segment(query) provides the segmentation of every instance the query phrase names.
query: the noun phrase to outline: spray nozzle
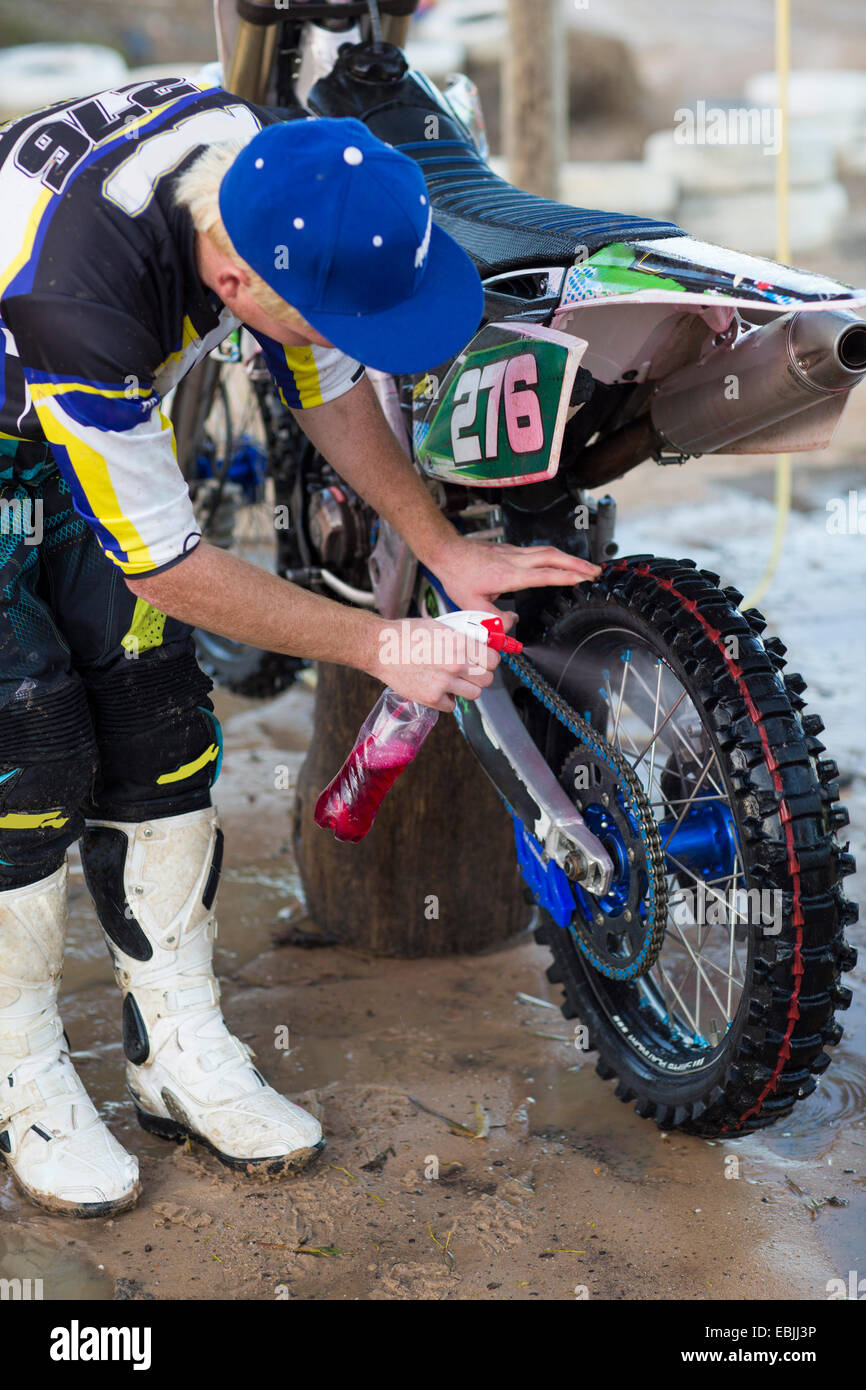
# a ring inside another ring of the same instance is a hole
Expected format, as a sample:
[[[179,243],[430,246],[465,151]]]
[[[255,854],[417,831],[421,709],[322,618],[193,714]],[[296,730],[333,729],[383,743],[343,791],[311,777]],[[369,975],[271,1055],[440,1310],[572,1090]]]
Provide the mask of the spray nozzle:
[[[502,619],[483,611],[458,610],[439,616],[437,620],[487,645],[493,650],[510,654],[517,654],[523,650],[523,644],[505,633]]]
[[[488,631],[488,646],[496,651],[511,654],[517,654],[523,651],[523,644],[516,639],[511,637],[504,632],[504,627],[501,619],[492,617],[484,620],[481,625]]]

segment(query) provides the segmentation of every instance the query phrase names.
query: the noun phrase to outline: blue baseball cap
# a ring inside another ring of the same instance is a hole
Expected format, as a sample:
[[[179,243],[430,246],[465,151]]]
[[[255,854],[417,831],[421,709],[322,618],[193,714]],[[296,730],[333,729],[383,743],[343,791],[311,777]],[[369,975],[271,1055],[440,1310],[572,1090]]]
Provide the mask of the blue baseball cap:
[[[443,363],[461,350],[477,330],[483,311],[483,292],[479,276],[469,257],[449,235],[433,224],[429,193],[419,165],[377,138],[359,120],[318,118],[283,122],[261,129],[237,156],[220,184],[219,204],[223,222],[236,251],[263,280],[336,347],[370,367],[396,374],[412,374]]]

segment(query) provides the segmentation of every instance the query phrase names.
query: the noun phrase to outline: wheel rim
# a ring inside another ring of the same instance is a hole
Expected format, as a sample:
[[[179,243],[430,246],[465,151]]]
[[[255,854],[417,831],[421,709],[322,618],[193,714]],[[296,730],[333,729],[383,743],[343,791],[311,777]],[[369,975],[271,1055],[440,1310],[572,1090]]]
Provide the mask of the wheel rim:
[[[667,858],[669,899],[666,935],[657,960],[645,976],[626,984],[607,979],[584,961],[584,969],[604,1014],[631,1045],[638,1059],[668,1073],[699,1070],[714,1063],[736,1023],[745,994],[751,958],[750,907],[734,805],[717,747],[683,678],[649,641],[624,627],[595,628],[577,642],[557,684],[562,694],[570,699],[569,684],[578,682],[591,709],[582,711],[632,765],[653,810]],[[586,671],[598,676],[596,690],[586,698]],[[577,912],[586,911],[586,894],[576,894]]]

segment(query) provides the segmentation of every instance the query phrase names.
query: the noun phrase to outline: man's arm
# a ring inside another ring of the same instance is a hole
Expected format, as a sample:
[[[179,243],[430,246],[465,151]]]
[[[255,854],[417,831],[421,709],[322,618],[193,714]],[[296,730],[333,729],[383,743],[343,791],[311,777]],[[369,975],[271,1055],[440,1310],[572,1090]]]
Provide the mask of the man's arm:
[[[71,492],[75,508],[94,531],[103,550],[124,574],[130,590],[163,612],[226,637],[276,651],[350,665],[369,672],[405,696],[450,712],[456,695],[474,699],[491,679],[498,657],[485,651],[482,671],[463,660],[429,666],[383,662],[394,646],[379,647],[387,625],[379,617],[315,596],[202,541],[185,481],[175,459],[172,424],[163,414],[146,363],[158,358],[158,347],[136,320],[98,304],[82,307],[54,295],[48,303],[20,301],[14,316],[16,330],[28,352],[21,365],[43,432]],[[138,384],[135,391],[128,390],[121,363],[126,352]],[[76,348],[75,334],[84,321],[93,329]],[[51,335],[49,312],[53,314],[58,333]]]
[[[449,713],[454,707],[456,696],[474,699],[491,681],[500,657],[487,649],[438,665],[392,662],[387,659],[395,644],[383,640],[395,626],[372,613],[343,605],[299,587],[204,541],[170,569],[152,575],[126,579],[130,591],[178,620],[263,649],[354,667],[369,673],[405,697]],[[412,621],[412,628],[443,629],[432,620],[420,619]]]
[[[384,517],[407,542],[421,563],[433,569],[444,551],[460,537],[437,506],[421,477],[413,467],[386,420],[372,384],[366,376],[348,391],[326,404],[292,412],[316,448],[380,516]]]
[[[365,377],[348,391],[325,404],[293,412],[310,440],[334,468],[405,540],[419,560],[439,577],[452,600],[461,608],[497,611],[494,602],[501,594],[541,585],[572,585],[600,574],[600,568],[551,546],[522,547],[477,541],[461,536],[444,517],[389,426],[370,381]]]

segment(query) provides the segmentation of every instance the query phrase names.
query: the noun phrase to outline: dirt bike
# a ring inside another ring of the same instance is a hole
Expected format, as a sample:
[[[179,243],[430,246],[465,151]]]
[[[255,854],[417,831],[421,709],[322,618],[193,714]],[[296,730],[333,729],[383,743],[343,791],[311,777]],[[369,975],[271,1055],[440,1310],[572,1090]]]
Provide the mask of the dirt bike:
[[[840,978],[857,960],[843,933],[858,913],[840,887],[855,863],[836,835],[848,821],[818,715],[805,712],[802,676],[785,671],[785,648],[756,609],[740,610],[742,594],[690,560],[617,555],[614,500],[590,492],[647,459],[665,464],[716,451],[754,453],[823,447],[828,441],[851,389],[866,373],[866,292],[776,263],[695,241],[673,223],[562,205],[517,190],[490,170],[475,89],[459,76],[442,91],[408,64],[400,47],[414,0],[273,5],[259,0],[217,0],[225,86],[242,96],[313,116],[354,117],[421,164],[437,220],[473,257],[485,287],[485,312],[477,334],[456,359],[409,380],[369,372],[386,416],[450,520],[465,533],[526,545],[546,542],[604,565],[601,577],[564,599],[538,589],[514,595],[525,655],[504,658],[491,689],[455,710],[462,731],[513,818],[518,864],[541,916],[537,936],[554,953],[549,978],[564,985],[563,1013],[585,1023],[601,1077],[618,1079],[616,1094],[662,1126],[705,1136],[746,1132],[773,1123],[813,1090],[843,1032],[834,1015],[852,999]],[[320,458],[276,396],[252,344],[241,332],[179,388],[174,410],[181,456],[208,536],[310,588],[393,617],[447,612],[449,598],[398,537]],[[269,695],[290,679],[298,663],[200,633],[200,658],[232,689]]]

